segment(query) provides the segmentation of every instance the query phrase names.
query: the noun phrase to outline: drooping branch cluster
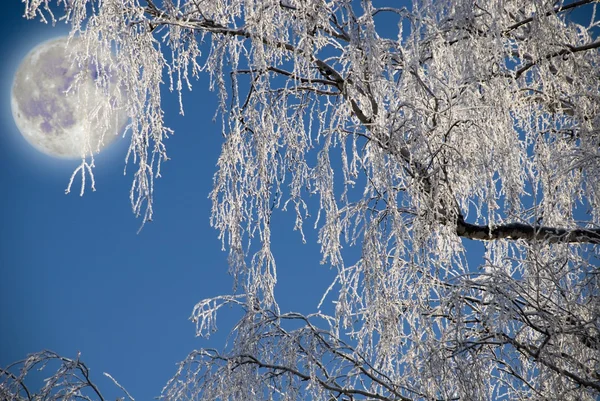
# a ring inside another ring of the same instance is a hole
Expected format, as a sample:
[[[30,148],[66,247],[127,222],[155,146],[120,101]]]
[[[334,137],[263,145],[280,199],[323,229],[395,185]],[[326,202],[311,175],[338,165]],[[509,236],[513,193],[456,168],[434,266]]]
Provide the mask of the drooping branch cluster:
[[[61,356],[51,351],[45,350],[28,356],[25,360],[16,362],[4,368],[0,368],[0,399],[7,401],[65,400],[78,399],[88,401],[106,401],[95,382],[91,379],[89,369],[79,358],[71,359]],[[43,388],[27,387],[26,380],[29,373],[34,371],[53,368],[54,364],[58,366],[57,370],[45,380]],[[105,373],[130,401],[135,401],[124,388],[109,375]]]
[[[180,365],[176,377],[167,384],[161,396],[165,399],[180,399],[184,397],[214,397],[246,399],[248,393],[242,388],[258,391],[255,381],[273,390],[277,398],[292,397],[296,399],[335,399],[408,401],[427,398],[426,390],[422,392],[408,380],[400,382],[397,377],[390,377],[335,334],[336,329],[323,330],[314,325],[312,321],[321,320],[322,316],[316,315],[308,317],[295,313],[277,315],[269,311],[256,311],[243,318],[253,320],[248,332],[238,334],[261,339],[258,343],[241,341],[225,354],[211,349],[194,351]],[[290,323],[296,325],[301,324],[300,328],[287,331],[284,326]],[[271,349],[279,349],[278,353],[272,353]]]
[[[350,73],[347,77],[326,62],[292,43],[277,39],[272,40],[251,32],[244,26],[232,27],[205,16],[200,6],[192,6],[187,15],[175,16],[159,9],[151,2],[145,10],[152,19],[153,26],[167,25],[209,32],[216,35],[235,36],[256,41],[301,57],[320,74],[321,79],[313,75],[303,76],[272,65],[267,67],[267,71],[286,77],[293,82],[305,84],[292,88],[299,91],[306,90],[319,95],[338,95],[347,101],[352,113],[369,133],[368,138],[389,154],[408,164],[407,170],[419,181],[426,196],[431,196],[430,170],[434,160],[428,160],[428,165],[413,157],[408,146],[391,142],[389,133],[381,131],[381,127],[375,122],[378,118],[379,100],[373,90],[367,74],[359,78]],[[493,228],[466,223],[462,212],[454,209],[454,201],[449,208],[443,202],[437,210],[445,209],[437,215],[442,223],[457,221],[457,235],[473,239],[546,239],[597,243],[598,237],[597,229],[578,229],[554,228],[521,223],[496,224]],[[510,69],[492,71],[484,80],[489,81],[509,78],[518,83],[520,78],[533,67],[560,57],[567,59],[575,53],[593,51],[600,47],[600,40],[585,44],[569,43],[559,44],[557,50],[544,52],[536,58],[529,54],[519,54],[519,50],[514,50],[509,53],[520,60]],[[307,35],[316,40],[321,34],[351,45],[354,40],[346,30],[353,24],[359,24],[355,16],[349,16],[345,26],[340,25],[336,12],[332,12],[327,23],[316,24],[315,29]],[[466,26],[455,25],[441,30],[447,46],[459,46],[461,42],[466,42],[475,35],[490,38],[493,32],[477,26],[477,18],[465,22]],[[520,18],[514,14],[512,24],[497,32],[517,46],[522,40],[523,35],[531,30],[530,26],[536,24],[536,18],[529,16]],[[421,79],[418,70],[406,68],[401,52],[387,55],[398,71],[408,70],[415,80],[415,84],[419,87],[437,104],[441,102],[431,88]],[[556,17],[592,2],[584,0],[555,7],[539,18]],[[302,18],[300,8],[287,4],[280,4],[281,10],[288,13],[294,18]],[[382,8],[371,10],[372,15],[385,12],[394,12],[414,19],[405,9]],[[370,112],[366,112],[359,104],[360,97],[365,98]],[[439,104],[431,111],[434,126],[436,116],[440,111]],[[421,68],[427,65],[430,55],[418,60]],[[485,19],[487,11],[481,7],[478,18]],[[541,92],[537,99],[546,102],[546,92]],[[448,185],[445,178],[436,184]],[[190,17],[197,12],[202,18]],[[476,85],[488,83],[479,80]],[[549,66],[556,73],[556,67]],[[358,48],[365,56],[364,49]],[[244,103],[246,107],[250,95]],[[457,95],[450,100],[458,100]],[[252,74],[258,71],[246,71]],[[565,101],[561,100],[564,109]]]
[[[393,374],[386,373],[383,360],[364,356],[356,347],[353,340],[347,341],[329,318],[319,314],[307,317],[296,313],[278,315],[270,311],[254,310],[241,319],[252,323],[237,333],[239,340],[223,352],[207,349],[192,352],[180,365],[177,374],[164,389],[162,397],[167,400],[188,397],[221,397],[225,399],[244,398],[247,394],[246,389],[255,394],[261,388],[272,389],[274,399],[292,399],[413,400],[454,400],[460,394],[476,399],[485,399],[490,390],[489,383],[494,380],[511,383],[515,397],[543,398],[548,390],[561,399],[571,399],[574,394],[591,399],[597,395],[600,376],[598,353],[600,346],[600,328],[593,308],[598,296],[597,288],[598,280],[593,274],[585,280],[579,294],[570,293],[567,284],[560,278],[577,272],[569,270],[565,263],[562,270],[552,272],[545,266],[539,266],[536,279],[563,289],[562,298],[554,298],[553,292],[535,293],[540,287],[531,280],[517,280],[507,275],[485,274],[468,281],[468,286],[446,283],[447,295],[438,305],[431,304],[426,316],[431,319],[446,319],[458,331],[440,339],[437,354],[422,355],[424,364],[455,360],[452,371],[438,372],[447,378],[432,391],[430,382],[407,366],[397,365]],[[570,299],[583,295],[585,288],[594,291],[587,303],[576,310],[566,309]],[[464,373],[476,359],[482,359],[495,369],[475,372],[475,378]],[[536,376],[548,380],[549,388],[541,391],[534,383]],[[528,371],[529,360],[539,365],[535,372]],[[409,345],[404,343],[397,352],[407,352]],[[500,287],[496,281],[500,276],[504,281]],[[319,328],[316,321],[320,321],[327,329]],[[498,397],[499,393],[492,392],[492,397]],[[287,325],[300,328],[285,329]],[[543,273],[551,274],[542,280]]]
[[[501,272],[501,266],[490,266],[487,272],[467,281],[467,286],[448,285],[454,293],[431,312],[436,316],[446,318],[457,327],[457,335],[448,346],[455,354],[476,357],[485,353],[509,376],[516,380],[538,397],[543,397],[543,392],[531,384],[531,379],[527,379],[527,366],[516,361],[534,360],[540,369],[534,374],[539,377],[553,377],[550,381],[557,397],[567,399],[580,388],[586,388],[586,396],[593,398],[600,389],[600,371],[599,367],[600,333],[599,316],[596,309],[598,304],[598,277],[593,266],[576,266],[580,258],[563,249],[562,255],[556,255],[552,264],[531,260],[531,269],[524,278],[517,279]],[[507,363],[512,357],[513,363]]]

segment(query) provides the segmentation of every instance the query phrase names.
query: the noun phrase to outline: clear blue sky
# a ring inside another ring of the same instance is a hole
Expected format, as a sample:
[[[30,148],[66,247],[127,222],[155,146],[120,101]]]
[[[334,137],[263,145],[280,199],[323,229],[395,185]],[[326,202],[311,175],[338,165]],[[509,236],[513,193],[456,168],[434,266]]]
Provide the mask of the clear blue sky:
[[[54,27],[21,18],[24,6],[17,1],[3,3],[0,27],[0,72],[2,79],[0,83],[0,192],[3,196],[0,217],[0,367],[36,351],[48,349],[73,358],[79,350],[107,399],[115,399],[117,393],[101,372],[109,372],[138,400],[153,400],[176,369],[176,364],[194,349],[209,346],[221,348],[237,314],[231,310],[220,315],[218,332],[208,341],[195,337],[194,324],[188,320],[194,305],[203,298],[232,292],[232,279],[227,273],[227,254],[221,251],[216,231],[209,227],[210,203],[208,197],[222,140],[219,124],[213,124],[216,96],[208,90],[206,76],[185,96],[186,117],[178,116],[178,100],[166,91],[163,103],[167,124],[177,132],[167,143],[170,161],[163,166],[163,177],[156,182],[154,221],[137,234],[141,221],[132,214],[128,197],[132,174],[123,175],[126,140],[119,142],[97,159],[96,192],[89,191],[81,198],[77,190],[66,196],[64,191],[76,162],[59,161],[38,153],[22,139],[12,119],[9,98],[12,79],[20,61],[37,43],[69,32],[65,23]],[[308,244],[302,246],[299,234],[293,231],[293,213],[280,213],[273,218],[274,230],[273,247],[279,270],[277,294],[282,309],[307,313],[315,311],[317,303],[333,277],[333,272],[321,265],[314,231],[307,231]]]

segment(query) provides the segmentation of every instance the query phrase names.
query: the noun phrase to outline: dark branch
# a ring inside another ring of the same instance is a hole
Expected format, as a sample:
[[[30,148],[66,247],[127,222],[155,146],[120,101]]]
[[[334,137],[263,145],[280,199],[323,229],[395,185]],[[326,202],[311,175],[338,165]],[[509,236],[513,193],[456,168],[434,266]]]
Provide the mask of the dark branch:
[[[334,379],[332,383],[326,382],[319,378],[313,378],[309,375],[303,373],[292,367],[281,365],[267,363],[261,361],[252,355],[246,354],[242,354],[232,358],[235,363],[240,365],[247,364],[252,364],[260,368],[287,373],[297,377],[303,381],[311,381],[315,380],[324,389],[351,397],[356,395],[384,401],[388,401],[389,397],[359,389],[349,388],[345,388],[337,383]],[[400,396],[400,401],[411,401],[411,399],[406,397]]]
[[[545,13],[544,15],[548,16],[569,10],[577,7],[595,2],[596,0],[582,0],[569,4],[555,7],[554,9]],[[506,28],[503,32],[504,35],[520,27],[533,21],[534,17],[533,16],[522,20]]]
[[[0,375],[5,375],[16,382],[20,387],[22,387],[26,394],[28,400],[32,400],[32,397],[30,392],[27,387],[22,380],[9,371],[4,369],[0,368]]]
[[[567,377],[579,385],[600,391],[600,382],[596,381],[592,381],[582,377],[566,369],[559,366],[548,358],[542,355],[541,354],[541,348],[536,347],[522,343],[501,332],[500,336],[526,356],[532,358],[559,374]]]
[[[589,50],[593,49],[600,48],[600,41],[598,41],[585,45],[579,46],[565,45],[566,48],[549,54],[539,59],[530,62],[526,64],[522,67],[516,71],[515,79],[518,79],[521,75],[544,59],[548,60],[552,59],[556,57],[563,56],[570,54]]]
[[[582,228],[570,229],[558,228],[518,223],[512,223],[489,227],[486,225],[477,225],[465,222],[463,217],[459,216],[457,223],[456,232],[459,236],[475,240],[491,240],[504,239],[517,240],[521,239],[530,241],[535,240],[545,241],[551,243],[565,242],[566,243],[581,243],[600,244],[600,229],[586,229]]]

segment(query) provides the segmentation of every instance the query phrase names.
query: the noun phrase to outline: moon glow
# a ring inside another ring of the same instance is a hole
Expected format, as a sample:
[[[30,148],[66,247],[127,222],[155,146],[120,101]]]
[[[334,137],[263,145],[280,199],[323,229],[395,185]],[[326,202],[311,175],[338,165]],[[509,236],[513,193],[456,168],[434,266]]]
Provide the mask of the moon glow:
[[[11,94],[11,107],[14,120],[23,137],[36,149],[50,156],[61,158],[78,158],[97,153],[114,141],[123,129],[127,120],[127,114],[120,108],[121,102],[120,92],[116,87],[116,77],[107,72],[107,68],[99,67],[104,63],[92,64],[83,69],[73,62],[70,52],[81,45],[76,37],[69,42],[67,36],[44,42],[30,51],[19,66],[14,78]],[[100,73],[108,82],[105,88],[99,88],[95,85]]]

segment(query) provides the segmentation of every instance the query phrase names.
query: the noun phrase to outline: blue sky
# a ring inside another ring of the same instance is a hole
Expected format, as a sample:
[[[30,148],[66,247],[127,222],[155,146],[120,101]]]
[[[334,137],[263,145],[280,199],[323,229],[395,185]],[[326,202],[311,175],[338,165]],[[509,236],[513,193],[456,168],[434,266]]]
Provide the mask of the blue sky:
[[[99,156],[96,163],[96,192],[88,191],[80,198],[77,187],[69,196],[63,193],[76,163],[52,159],[31,148],[20,135],[11,115],[9,98],[13,75],[23,57],[38,43],[69,32],[65,23],[54,27],[21,18],[24,7],[15,0],[3,5],[0,27],[1,74],[0,89],[0,185],[2,196],[0,214],[0,367],[25,357],[28,353],[48,349],[68,357],[75,357],[78,351],[108,400],[119,394],[101,372],[109,372],[138,400],[153,400],[176,369],[176,364],[194,349],[209,346],[221,348],[237,316],[235,311],[224,311],[217,322],[220,330],[209,341],[195,337],[194,324],[188,320],[194,305],[203,298],[232,292],[232,279],[227,273],[227,254],[223,252],[215,230],[209,227],[210,203],[208,197],[222,140],[219,124],[212,123],[216,102],[216,94],[209,92],[205,75],[185,97],[186,117],[179,116],[177,98],[165,91],[163,102],[167,123],[176,133],[167,143],[170,161],[163,166],[163,177],[156,182],[154,221],[137,234],[141,221],[130,212],[129,193],[133,168],[124,177],[123,172],[127,141],[121,141]],[[278,266],[279,280],[276,294],[283,309],[311,313],[333,277],[333,272],[321,265],[315,233],[307,229],[307,244],[302,246],[299,234],[293,231],[293,214],[288,212],[275,214],[273,247]],[[33,388],[42,382],[29,382]]]

